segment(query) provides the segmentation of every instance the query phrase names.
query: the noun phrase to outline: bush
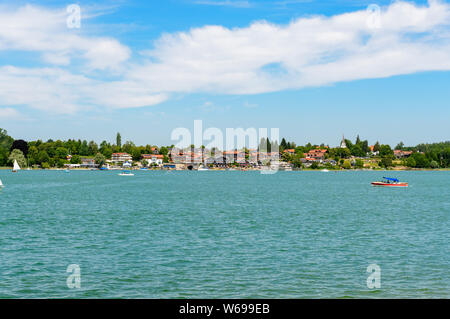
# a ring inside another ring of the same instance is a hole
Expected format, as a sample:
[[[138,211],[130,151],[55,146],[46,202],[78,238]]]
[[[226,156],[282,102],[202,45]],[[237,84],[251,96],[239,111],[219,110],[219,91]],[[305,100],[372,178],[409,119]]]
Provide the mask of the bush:
[[[348,161],[344,161],[343,165],[342,165],[344,169],[351,169],[352,167],[351,163]]]
[[[434,169],[439,168],[439,164],[437,162],[433,160],[432,162],[431,160],[430,167]]]
[[[50,167],[49,163],[45,162],[44,161],[41,165],[42,168],[45,169],[49,169]]]

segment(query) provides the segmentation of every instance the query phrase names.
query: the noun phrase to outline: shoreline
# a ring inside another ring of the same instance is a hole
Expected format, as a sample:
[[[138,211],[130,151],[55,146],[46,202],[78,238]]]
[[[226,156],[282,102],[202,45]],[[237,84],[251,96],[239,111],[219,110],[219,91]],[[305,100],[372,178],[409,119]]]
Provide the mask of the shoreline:
[[[450,168],[439,168],[435,169],[429,168],[417,168],[403,169],[405,168],[397,169],[394,168],[390,169],[383,169],[328,169],[329,172],[350,171],[391,171],[395,172],[430,171],[450,171]],[[308,168],[301,168],[303,169],[284,170],[280,169],[276,171],[285,172],[292,172],[309,171],[313,171],[322,172],[323,168],[314,169]],[[20,169],[23,171],[65,171],[65,169],[57,168],[41,169],[43,168],[33,168],[29,170],[25,169]],[[195,169],[191,170],[187,169],[148,169],[143,171],[198,171]],[[82,168],[73,168],[69,171],[102,171],[98,169]],[[245,172],[250,171],[263,171],[260,169],[240,169],[236,168],[231,171],[241,171]],[[103,171],[119,171],[124,170],[121,168],[105,170]],[[12,167],[0,167],[0,170],[12,170]],[[227,169],[209,169],[209,171],[227,171]],[[126,169],[128,170],[137,171],[141,171],[141,169]]]

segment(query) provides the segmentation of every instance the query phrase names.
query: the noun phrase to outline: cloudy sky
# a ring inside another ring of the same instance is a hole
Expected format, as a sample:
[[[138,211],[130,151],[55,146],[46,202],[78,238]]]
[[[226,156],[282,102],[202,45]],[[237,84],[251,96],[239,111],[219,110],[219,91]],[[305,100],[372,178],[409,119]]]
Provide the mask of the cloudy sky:
[[[394,145],[400,141],[410,144],[450,140],[450,2],[433,0],[428,1],[280,0],[248,1],[234,0],[100,1],[82,1],[74,3],[81,9],[78,25],[77,7],[63,1],[15,1],[0,3],[0,125],[15,137],[28,140],[76,138],[113,141],[118,130],[125,140],[132,140],[139,144],[172,144],[171,131],[178,127],[192,128],[194,119],[203,119],[203,127],[280,128],[280,135],[301,144],[308,142],[337,145],[343,133],[352,140],[357,134],[373,143],[377,140]]]

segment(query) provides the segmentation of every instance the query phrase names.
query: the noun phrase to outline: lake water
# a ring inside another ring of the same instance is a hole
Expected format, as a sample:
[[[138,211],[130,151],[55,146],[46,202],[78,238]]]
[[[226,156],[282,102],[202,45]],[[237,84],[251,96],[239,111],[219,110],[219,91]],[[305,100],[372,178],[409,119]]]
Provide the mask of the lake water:
[[[0,297],[54,298],[353,298],[450,298],[450,172],[419,171],[415,172],[282,172],[272,175],[236,171],[196,172],[182,171],[166,172],[138,171],[134,177],[117,176],[118,172],[94,171],[24,171],[14,174],[9,171],[0,171],[0,178],[6,186],[0,193]],[[369,183],[387,175],[410,183],[409,189],[373,188]],[[68,289],[66,268],[71,264],[78,264],[81,270],[81,289]],[[367,268],[371,263],[381,267],[381,288],[372,290],[367,287]]]

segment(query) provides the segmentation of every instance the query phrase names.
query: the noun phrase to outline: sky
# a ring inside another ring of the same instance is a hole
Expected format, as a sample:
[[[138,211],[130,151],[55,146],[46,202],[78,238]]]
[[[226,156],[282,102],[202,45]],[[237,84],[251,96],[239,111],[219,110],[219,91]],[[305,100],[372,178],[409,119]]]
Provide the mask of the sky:
[[[70,138],[114,142],[117,131],[121,133],[123,141],[131,140],[140,145],[172,145],[171,132],[181,126],[193,131],[194,120],[202,120],[204,129],[215,126],[225,132],[225,128],[279,128],[280,135],[290,141],[337,146],[344,135],[353,141],[357,135],[373,144],[377,141],[394,146],[402,140],[406,145],[450,140],[450,2],[442,0],[419,1],[311,0],[247,0],[85,1],[15,1],[1,1],[0,8],[0,126],[15,138],[29,140],[66,139]]]

